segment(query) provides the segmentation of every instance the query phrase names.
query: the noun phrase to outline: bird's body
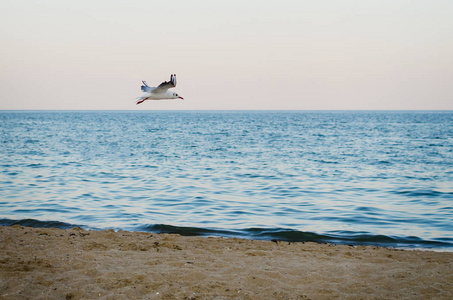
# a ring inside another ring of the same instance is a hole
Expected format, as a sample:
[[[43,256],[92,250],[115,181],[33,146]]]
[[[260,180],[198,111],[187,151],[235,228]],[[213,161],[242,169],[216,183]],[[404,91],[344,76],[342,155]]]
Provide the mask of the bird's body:
[[[136,104],[139,104],[147,100],[153,100],[176,99],[180,99],[185,100],[176,93],[168,90],[176,86],[176,75],[172,74],[169,81],[165,81],[161,83],[158,87],[152,87],[148,86],[146,82],[142,81],[143,85],[141,86],[141,90],[146,93],[144,95],[138,98]]]

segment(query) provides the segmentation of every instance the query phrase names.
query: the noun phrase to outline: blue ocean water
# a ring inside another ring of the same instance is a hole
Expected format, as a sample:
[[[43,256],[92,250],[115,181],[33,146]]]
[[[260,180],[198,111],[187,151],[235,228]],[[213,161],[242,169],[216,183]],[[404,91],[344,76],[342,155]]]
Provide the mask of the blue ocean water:
[[[396,247],[417,247],[453,250],[453,112],[395,112],[233,111],[181,111],[177,112],[149,111],[75,111],[27,112],[2,111],[0,115],[0,225],[20,224],[41,227],[66,227],[79,226],[95,229],[115,229],[248,238],[380,245]]]

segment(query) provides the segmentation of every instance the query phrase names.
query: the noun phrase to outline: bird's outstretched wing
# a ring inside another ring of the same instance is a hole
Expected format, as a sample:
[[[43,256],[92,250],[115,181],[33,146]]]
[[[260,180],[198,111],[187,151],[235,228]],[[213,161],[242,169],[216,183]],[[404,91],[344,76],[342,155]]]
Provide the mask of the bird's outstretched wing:
[[[169,81],[165,81],[161,83],[158,87],[152,90],[153,92],[157,92],[158,93],[163,92],[167,90],[176,86],[176,74],[171,74],[170,80]]]

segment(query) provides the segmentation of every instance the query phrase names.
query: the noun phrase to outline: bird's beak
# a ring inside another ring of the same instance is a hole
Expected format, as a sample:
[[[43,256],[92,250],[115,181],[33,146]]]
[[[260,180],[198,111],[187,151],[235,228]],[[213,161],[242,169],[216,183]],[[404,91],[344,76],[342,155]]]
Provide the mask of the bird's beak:
[[[185,99],[182,97],[177,97],[179,98],[183,100]]]

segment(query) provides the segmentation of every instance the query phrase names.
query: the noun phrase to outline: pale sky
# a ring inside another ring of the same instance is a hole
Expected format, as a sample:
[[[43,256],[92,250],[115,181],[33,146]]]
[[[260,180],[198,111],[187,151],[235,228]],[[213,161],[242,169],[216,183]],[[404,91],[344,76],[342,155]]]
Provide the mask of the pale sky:
[[[449,0],[375,0],[251,1],[244,0],[214,1],[151,1],[41,0],[0,0],[0,109],[151,110],[253,109],[318,110],[354,109],[453,110],[453,1]],[[168,79],[173,72],[177,74],[178,84],[174,91],[185,97],[184,101],[149,101],[135,106],[135,98],[141,96],[140,85],[144,79],[153,87]]]

